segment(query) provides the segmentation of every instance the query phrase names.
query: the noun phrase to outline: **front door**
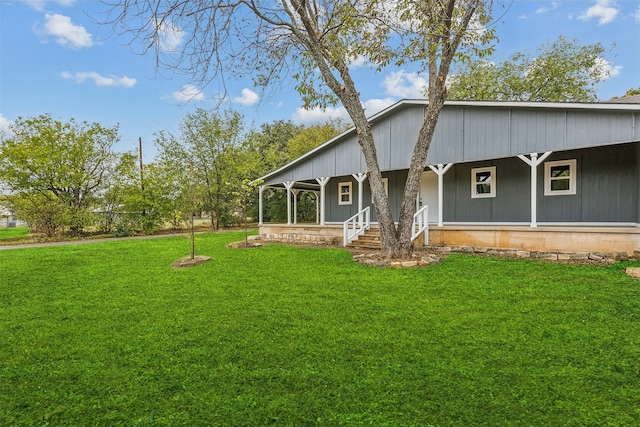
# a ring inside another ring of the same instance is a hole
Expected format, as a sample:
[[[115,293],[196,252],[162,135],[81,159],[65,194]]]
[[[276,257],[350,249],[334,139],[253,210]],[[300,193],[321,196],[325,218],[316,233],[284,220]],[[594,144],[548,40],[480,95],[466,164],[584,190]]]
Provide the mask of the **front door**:
[[[438,223],[438,176],[431,170],[423,172],[418,197],[418,209],[425,205],[428,205],[428,217],[430,223]]]

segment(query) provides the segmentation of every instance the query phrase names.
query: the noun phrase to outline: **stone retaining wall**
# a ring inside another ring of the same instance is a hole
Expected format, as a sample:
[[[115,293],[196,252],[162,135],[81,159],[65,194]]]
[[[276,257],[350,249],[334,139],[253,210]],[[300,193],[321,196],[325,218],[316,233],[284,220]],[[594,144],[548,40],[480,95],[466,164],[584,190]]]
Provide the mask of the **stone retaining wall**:
[[[260,236],[261,240],[266,241],[288,243],[312,245],[333,245],[340,241],[340,238],[331,235],[311,234],[285,233],[265,233]]]
[[[531,259],[566,262],[586,261],[610,264],[620,260],[635,259],[640,259],[640,253],[636,251],[632,256],[625,252],[610,252],[606,253],[600,252],[548,252],[506,249],[476,247],[468,246],[425,246],[426,251],[427,250],[443,253],[467,253],[482,254],[490,256],[525,259]]]

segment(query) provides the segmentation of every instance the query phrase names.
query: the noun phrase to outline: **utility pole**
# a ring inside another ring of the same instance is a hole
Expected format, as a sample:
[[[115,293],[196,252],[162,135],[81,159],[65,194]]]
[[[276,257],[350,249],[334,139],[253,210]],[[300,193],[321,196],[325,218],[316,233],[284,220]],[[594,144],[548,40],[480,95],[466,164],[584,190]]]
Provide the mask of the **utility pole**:
[[[140,174],[141,190],[144,191],[143,168],[143,163],[142,144],[142,139],[143,138],[139,137],[139,162]]]
[[[139,157],[140,177],[140,181],[142,194],[144,195],[144,185],[143,166],[143,162],[142,143],[142,139],[143,138],[139,137]],[[146,215],[146,211],[143,207],[142,214],[144,216]]]

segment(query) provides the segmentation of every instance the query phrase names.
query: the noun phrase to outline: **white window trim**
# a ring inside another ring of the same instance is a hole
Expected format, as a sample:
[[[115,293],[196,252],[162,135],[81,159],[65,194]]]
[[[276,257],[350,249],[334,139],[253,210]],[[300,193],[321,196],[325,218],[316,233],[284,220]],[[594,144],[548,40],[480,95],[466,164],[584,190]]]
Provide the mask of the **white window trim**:
[[[471,169],[471,198],[487,198],[496,197],[496,169],[495,165],[490,167],[474,168]],[[490,193],[476,193],[476,186],[477,182],[476,178],[477,174],[484,172],[490,172],[491,181],[490,182]]]
[[[545,162],[544,195],[546,196],[565,195],[575,195],[576,191],[577,159],[571,159],[569,160],[565,160]],[[569,190],[551,190],[551,184],[552,180],[551,173],[551,168],[555,166],[568,165],[570,174],[569,177]]]
[[[338,205],[350,205],[352,204],[353,196],[352,198],[353,194],[352,182],[342,182],[338,183]],[[341,191],[344,186],[348,186],[349,192],[347,193],[342,193]],[[347,201],[343,201],[341,197],[345,194],[349,194],[347,195],[349,196]]]

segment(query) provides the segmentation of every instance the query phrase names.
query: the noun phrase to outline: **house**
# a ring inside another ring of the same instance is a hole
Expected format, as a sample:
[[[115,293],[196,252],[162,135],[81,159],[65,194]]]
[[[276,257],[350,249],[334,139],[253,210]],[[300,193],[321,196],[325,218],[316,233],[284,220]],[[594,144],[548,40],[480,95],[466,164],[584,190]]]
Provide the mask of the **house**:
[[[428,155],[416,205],[429,225],[419,243],[474,246],[537,251],[593,251],[633,253],[640,249],[640,104],[448,101],[443,108]],[[342,240],[346,243],[354,237],[351,230],[376,226],[375,210],[371,208],[371,195],[367,180],[366,166],[358,145],[355,129],[350,129],[299,158],[261,178],[259,232],[263,238],[290,241],[320,242]],[[411,154],[425,113],[426,100],[403,100],[370,118],[385,186],[396,218],[398,213]],[[262,221],[262,198],[265,188],[276,188],[288,193],[288,219],[286,224],[267,224]],[[304,190],[317,194],[317,220],[315,224],[298,224],[296,217],[296,195]]]
[[[16,218],[12,212],[8,209],[0,205],[0,228],[7,228],[26,225],[24,222]]]

